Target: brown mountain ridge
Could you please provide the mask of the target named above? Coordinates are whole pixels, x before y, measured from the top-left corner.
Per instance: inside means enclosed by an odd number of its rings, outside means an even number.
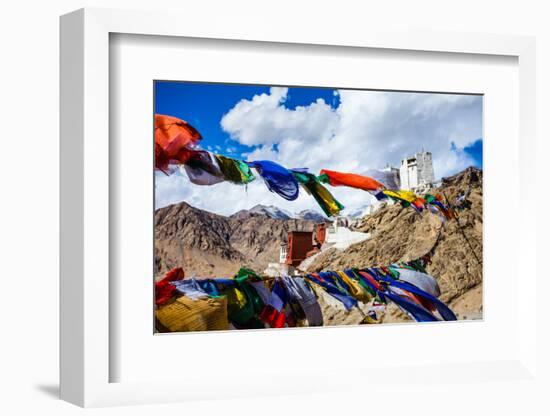
[[[312,230],[316,222],[302,219],[277,219],[258,213],[242,211],[229,217],[219,215],[193,207],[184,202],[158,209],[155,213],[155,273],[159,275],[175,267],[183,267],[187,276],[209,277],[234,275],[242,265],[261,272],[266,268],[269,262],[276,262],[279,258],[280,243],[286,240],[288,231],[297,230]]]

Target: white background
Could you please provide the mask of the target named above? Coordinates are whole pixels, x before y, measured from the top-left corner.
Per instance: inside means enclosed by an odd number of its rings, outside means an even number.
[[[230,19],[233,13],[247,14],[260,25],[262,20],[279,22],[283,31],[286,25],[321,25],[332,31],[344,26],[355,25],[358,31],[367,24],[448,30],[537,35],[538,66],[538,135],[548,138],[550,130],[545,122],[550,112],[550,31],[548,27],[548,12],[543,9],[544,2],[467,1],[455,2],[428,1],[368,2],[314,2],[280,1],[271,3],[234,1],[214,5],[204,0],[192,3],[177,1],[106,1],[72,2],[55,0],[50,2],[26,1],[5,3],[0,16],[2,62],[0,66],[2,85],[1,93],[2,145],[0,164],[2,171],[2,203],[0,209],[2,245],[1,249],[3,289],[2,316],[5,328],[0,354],[2,385],[0,406],[7,407],[5,414],[27,414],[31,412],[71,414],[82,410],[57,400],[58,341],[58,15],[83,6],[121,7],[184,10],[191,19],[205,18],[205,26],[212,17]],[[300,409],[309,412],[332,414],[355,410],[359,413],[401,411],[413,408],[427,413],[462,414],[500,413],[539,414],[550,411],[541,398],[544,392],[530,390],[528,383],[513,385],[506,382],[472,386],[459,381],[453,386],[433,386],[432,390],[421,395],[422,401],[415,400],[419,393],[414,391],[395,398],[389,384],[387,397],[370,398],[367,387],[364,397],[349,397],[343,393],[310,397],[291,397],[188,404],[93,410],[102,414],[149,414],[153,412],[211,412],[233,414],[247,412],[274,414],[298,413]],[[544,151],[548,152],[548,144],[541,142],[537,161],[533,161],[533,177],[541,177],[544,171],[535,172],[546,163]],[[548,359],[540,353],[538,367],[548,375]],[[546,222],[539,230],[539,251],[548,229]],[[537,317],[547,319],[541,303]],[[544,214],[542,203],[532,209]],[[546,284],[538,289],[540,293],[549,290]],[[541,346],[548,352],[548,337]]]

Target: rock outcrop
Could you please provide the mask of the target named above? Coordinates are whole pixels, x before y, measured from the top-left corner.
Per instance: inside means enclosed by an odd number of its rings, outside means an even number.
[[[432,259],[426,270],[437,279],[442,292],[441,299],[452,306],[456,305],[461,309],[457,313],[470,319],[482,317],[482,231],[483,227],[482,204],[482,170],[469,168],[454,176],[443,179],[441,186],[433,191],[443,195],[446,199],[445,203],[458,204],[457,199],[464,194],[465,200],[458,212],[458,220],[442,221],[438,215],[427,212],[420,214],[411,208],[403,208],[398,204],[387,206],[355,223],[354,229],[372,234],[369,240],[353,245],[345,250],[331,249],[316,256],[315,260],[308,265],[307,271],[315,271],[356,267],[368,267],[415,259],[430,253]],[[385,321],[399,321],[407,319],[396,309],[388,308]]]

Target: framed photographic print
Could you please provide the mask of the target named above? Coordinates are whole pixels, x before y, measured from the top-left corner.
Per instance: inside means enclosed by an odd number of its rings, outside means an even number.
[[[394,322],[432,322],[482,318],[483,175],[482,170],[482,95],[357,90],[330,88],[249,85],[216,83],[155,81],[155,274],[156,332],[174,332],[371,324]]]
[[[534,41],[529,37],[385,31],[372,28],[357,36],[345,31],[327,38],[323,31],[280,30],[274,25],[250,26],[246,36],[234,33],[229,22],[208,28],[173,14],[86,9],[61,17],[61,397],[82,407],[283,394],[378,391],[399,378],[397,392],[438,383],[438,388],[456,382],[475,384],[533,380],[536,323],[520,319],[537,307],[528,292],[537,285],[533,257],[533,216],[520,214],[503,226],[502,198],[512,186],[520,197],[506,199],[506,209],[524,213],[534,190],[526,175],[534,134]]]

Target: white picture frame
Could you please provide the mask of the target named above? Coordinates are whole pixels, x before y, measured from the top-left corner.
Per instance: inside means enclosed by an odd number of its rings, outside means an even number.
[[[236,386],[228,386],[196,374],[180,383],[156,381],[113,382],[111,367],[120,358],[112,348],[111,312],[116,309],[109,277],[113,267],[110,249],[110,229],[113,225],[110,184],[113,161],[109,152],[110,122],[110,35],[117,34],[255,42],[276,42],[284,49],[285,45],[329,45],[334,48],[345,48],[418,51],[446,54],[493,55],[517,58],[519,71],[518,145],[519,153],[519,197],[523,202],[519,209],[526,210],[517,219],[517,257],[514,264],[523,266],[521,285],[515,276],[518,303],[513,311],[514,335],[517,344],[506,359],[473,361],[466,363],[440,360],[439,364],[416,362],[412,368],[393,367],[382,362],[378,367],[385,375],[382,380],[402,378],[405,388],[428,382],[439,373],[448,372],[456,379],[474,383],[500,379],[536,382],[536,321],[521,316],[534,316],[537,305],[532,295],[536,289],[535,248],[536,218],[528,210],[535,184],[527,179],[529,163],[535,151],[535,42],[533,38],[516,36],[460,33],[438,33],[366,29],[359,34],[345,31],[327,33],[320,29],[305,30],[291,27],[281,31],[277,24],[251,25],[244,17],[235,31],[235,21],[218,21],[215,27],[210,27],[201,21],[170,13],[127,11],[100,9],[82,9],[61,17],[61,301],[60,320],[61,398],[83,407],[146,403],[154,403],[267,394],[273,386],[285,384],[278,392],[310,393],[316,391],[339,391],[349,388],[348,383],[334,382],[327,388],[321,373],[290,379],[282,372],[257,369],[256,375],[267,374],[271,381],[260,385],[249,385],[245,393]],[[350,369],[329,369],[323,376],[335,378],[349,374]],[[173,337],[164,337],[164,344],[175,342]],[[298,331],[286,332],[302,338]],[[249,342],[242,336],[238,342]],[[401,327],[403,332],[414,329]]]

